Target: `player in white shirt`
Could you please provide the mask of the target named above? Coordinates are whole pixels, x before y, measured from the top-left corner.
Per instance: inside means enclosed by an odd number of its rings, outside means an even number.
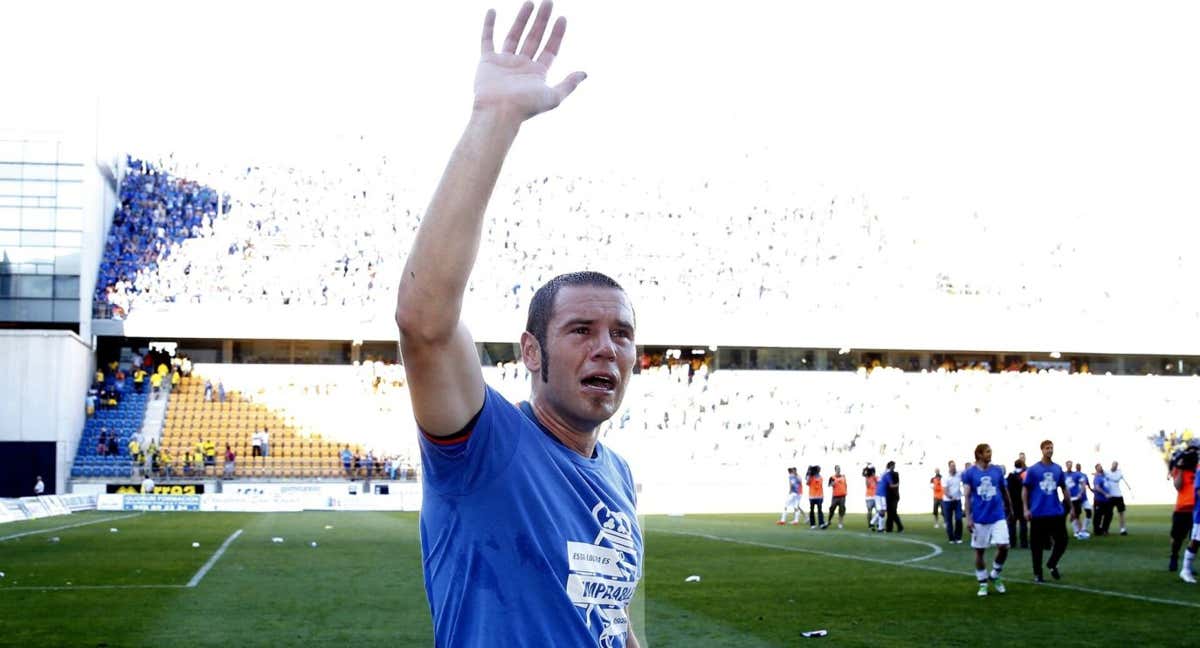
[[[1121,482],[1129,483],[1123,476],[1122,472],[1118,468],[1118,462],[1114,460],[1111,465],[1111,469],[1106,475],[1106,486],[1109,498],[1108,502],[1117,512],[1119,517],[1120,531],[1120,535],[1124,536],[1128,535],[1126,527],[1125,516],[1125,504],[1121,487]]]

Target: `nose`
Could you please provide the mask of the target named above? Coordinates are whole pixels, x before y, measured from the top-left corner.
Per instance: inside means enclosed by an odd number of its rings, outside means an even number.
[[[595,345],[593,351],[593,357],[598,357],[612,359],[616,357],[616,349],[615,342],[610,332],[606,331],[602,331],[597,336]]]

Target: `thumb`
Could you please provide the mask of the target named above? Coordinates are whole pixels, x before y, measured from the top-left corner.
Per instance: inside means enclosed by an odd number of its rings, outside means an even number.
[[[570,74],[561,82],[553,88],[559,104],[576,89],[581,82],[587,78],[587,74],[581,71],[577,71]]]

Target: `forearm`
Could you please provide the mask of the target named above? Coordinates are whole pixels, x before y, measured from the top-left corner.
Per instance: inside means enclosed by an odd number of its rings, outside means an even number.
[[[401,278],[397,304],[396,319],[403,336],[415,336],[425,339],[444,339],[453,334],[460,316],[465,288],[478,253],[485,210],[508,151],[519,130],[520,119],[496,110],[476,110],[472,114],[465,131],[454,150],[419,228]]]

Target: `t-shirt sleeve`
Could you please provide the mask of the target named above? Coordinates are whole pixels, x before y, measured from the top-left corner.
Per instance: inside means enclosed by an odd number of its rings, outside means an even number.
[[[1034,477],[1034,470],[1027,470],[1023,479],[1021,483],[1025,486],[1031,486],[1035,484],[1037,480]]]
[[[485,386],[484,404],[471,425],[461,432],[446,438],[434,437],[422,431],[418,432],[424,477],[424,486],[446,495],[464,495],[474,492],[491,481],[503,472],[511,461],[519,442],[524,416],[520,411],[489,386]]]

